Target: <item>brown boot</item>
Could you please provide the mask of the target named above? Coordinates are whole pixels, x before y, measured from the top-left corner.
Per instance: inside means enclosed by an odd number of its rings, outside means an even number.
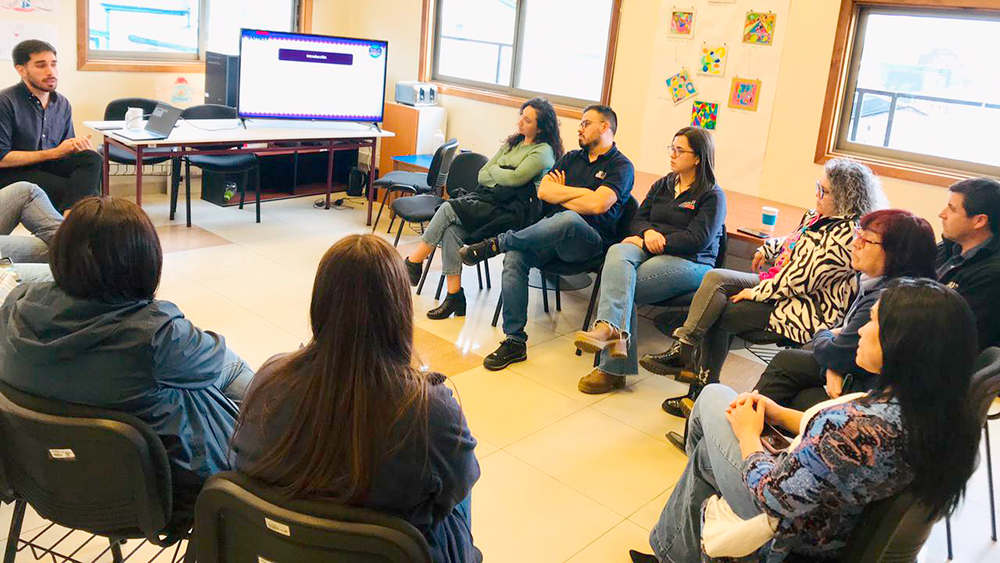
[[[581,379],[578,384],[578,389],[582,392],[588,394],[602,394],[607,393],[615,389],[625,388],[626,376],[613,375],[596,368],[591,373]]]
[[[609,347],[611,356],[617,358],[627,357],[627,342],[620,331],[603,322],[597,322],[591,331],[580,331],[576,333],[574,344],[580,350],[587,353],[599,353]]]

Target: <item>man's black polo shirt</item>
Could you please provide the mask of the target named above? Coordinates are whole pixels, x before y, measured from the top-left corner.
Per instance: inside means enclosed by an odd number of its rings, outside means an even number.
[[[570,187],[587,188],[595,191],[601,186],[606,186],[615,192],[617,200],[607,212],[597,215],[582,215],[586,222],[598,231],[607,245],[614,244],[616,225],[631,194],[634,182],[634,167],[630,160],[618,150],[614,143],[612,148],[591,163],[587,150],[574,150],[568,152],[553,165],[553,170],[564,171],[566,185]],[[546,205],[546,216],[566,209],[560,205]]]
[[[66,139],[75,136],[72,120],[72,110],[68,100],[54,91],[50,93],[48,107],[43,109],[41,103],[28,89],[22,81],[15,85],[0,91],[0,160],[10,151],[34,151],[55,148]]]

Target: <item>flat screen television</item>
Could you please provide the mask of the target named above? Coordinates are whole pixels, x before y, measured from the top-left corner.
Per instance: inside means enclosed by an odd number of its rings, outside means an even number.
[[[383,118],[388,43],[384,41],[249,29],[242,29],[241,33],[238,111],[240,118],[253,118],[381,122]]]

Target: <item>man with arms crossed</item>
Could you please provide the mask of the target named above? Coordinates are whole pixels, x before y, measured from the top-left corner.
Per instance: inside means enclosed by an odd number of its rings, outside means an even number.
[[[58,74],[55,48],[43,41],[27,40],[20,43],[13,49],[12,58],[16,69],[22,80],[17,84],[0,91],[0,187],[19,181],[26,181],[39,185],[48,195],[54,206],[63,212],[84,197],[99,194],[102,170],[102,157],[94,151],[88,138],[75,136],[70,103],[65,97],[57,93]]]
[[[510,231],[463,248],[460,253],[465,264],[472,265],[505,252],[502,278],[503,328],[506,338],[497,350],[484,359],[484,366],[491,370],[500,370],[513,363],[526,360],[528,280],[528,271],[556,260],[572,263],[582,263],[602,255],[615,240],[616,225],[631,194],[634,180],[634,165],[615,147],[614,138],[617,127],[617,116],[609,106],[593,105],[585,108],[578,132],[580,150],[567,152],[554,166],[538,187],[538,198],[544,203],[545,217],[533,225],[518,231]]]

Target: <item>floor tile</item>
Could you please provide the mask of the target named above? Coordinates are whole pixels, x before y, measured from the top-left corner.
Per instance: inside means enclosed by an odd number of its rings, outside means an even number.
[[[629,516],[629,520],[648,531],[652,529],[658,521],[669,498],[676,484],[672,484],[667,490]]]
[[[156,228],[164,254],[175,252],[231,244],[233,242],[195,225],[188,227],[183,225],[169,225]]]
[[[593,409],[637,429],[657,439],[668,443],[665,435],[669,430],[683,434],[685,424],[685,420],[665,413],[660,406],[663,400],[669,397],[687,394],[688,386],[669,378],[657,376],[651,376],[622,390],[595,404]]]
[[[483,551],[485,561],[529,563],[548,563],[565,561],[622,521],[620,516],[503,451],[498,451],[481,462],[482,476],[473,490],[473,533],[476,545]]]
[[[593,371],[593,354],[575,355],[575,349],[573,338],[566,336],[560,336],[528,349],[528,361],[515,364],[508,368],[524,376],[583,404],[593,404],[606,398],[611,395],[590,395],[580,392],[578,388],[578,380]]]
[[[189,281],[185,283],[179,283],[161,287],[156,298],[173,302],[188,319],[203,330],[211,330],[220,323],[249,314],[251,312],[232,300],[198,282]]]
[[[583,405],[509,371],[494,372],[478,367],[449,378],[452,386],[474,433],[502,448],[581,409]]]
[[[631,563],[629,550],[633,549],[645,553],[651,553],[648,540],[649,531],[644,529],[628,520],[625,520],[568,560],[567,563]]]
[[[472,352],[485,357],[494,351],[505,336],[500,325],[492,327],[490,323],[493,315],[492,309],[475,308],[467,311],[466,317],[453,317],[443,320],[424,319],[417,321],[416,326],[453,343],[464,352]],[[529,321],[526,327],[529,336],[528,345],[530,358],[533,347],[557,337],[557,333]]]
[[[414,328],[414,350],[421,369],[438,372],[448,375],[455,375],[481,365],[483,360],[482,356],[469,352],[464,352],[456,347],[450,342],[420,328]]]
[[[304,341],[257,315],[252,314],[245,316],[239,317],[216,324],[214,328],[218,333],[225,337],[227,346],[239,355],[254,371],[258,370],[265,361],[275,354],[291,352],[297,350]]]
[[[312,338],[312,332],[309,317],[310,302],[308,300],[291,304],[270,309],[263,310],[258,313],[260,317],[275,324],[295,336],[301,339],[305,342]]]
[[[605,415],[588,408],[563,419],[505,448],[509,453],[615,511],[623,517],[627,517],[659,495],[677,481],[688,459],[673,447]]]

